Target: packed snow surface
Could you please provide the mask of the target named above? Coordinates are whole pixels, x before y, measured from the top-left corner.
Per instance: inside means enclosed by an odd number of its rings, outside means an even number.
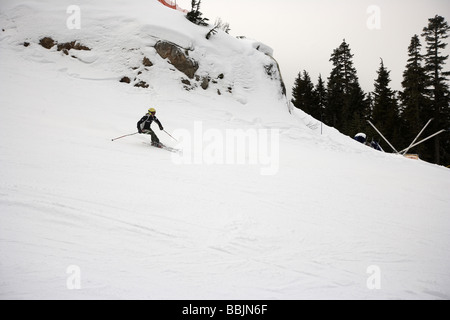
[[[237,39],[220,31],[208,41],[204,38],[210,28],[190,24],[182,13],[163,6],[157,1],[79,1],[80,29],[69,28],[74,12],[70,1],[1,1],[0,15],[0,299],[446,299],[450,299],[450,169],[371,150],[295,109],[290,114],[275,75],[270,76],[264,67],[273,62],[270,46],[257,51],[257,41]],[[188,91],[180,81],[186,77],[158,55],[153,47],[158,40],[167,40],[189,51],[189,56],[201,64],[197,74],[219,79],[206,90],[198,86]],[[113,138],[136,132],[136,122],[153,106],[167,133],[177,137],[178,143],[163,131],[155,131],[163,143],[184,150],[179,155],[149,146],[150,136],[136,135],[112,142]],[[228,148],[230,135],[244,132],[257,139],[260,147],[238,159],[226,157],[238,147]],[[69,55],[39,46],[39,40],[48,36],[59,42],[79,41],[92,51],[70,50]],[[123,76],[136,77],[150,85],[145,89],[118,82]],[[146,70],[140,62],[147,56],[154,65]]]

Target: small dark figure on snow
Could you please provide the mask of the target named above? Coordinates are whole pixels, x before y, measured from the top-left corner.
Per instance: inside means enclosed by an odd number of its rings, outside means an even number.
[[[156,116],[156,111],[154,108],[150,108],[147,113],[137,124],[138,132],[141,134],[147,134],[151,135],[152,142],[152,146],[162,147],[160,146],[162,146],[159,139],[155,133],[151,128],[151,125],[154,121],[158,124],[161,131],[164,130],[163,126],[159,120]]]
[[[359,142],[363,144],[366,144],[367,138],[366,134],[362,133],[358,133],[355,137],[354,139]]]
[[[382,151],[382,149],[378,142],[377,142],[374,140],[372,140],[371,145],[372,148],[379,151]]]

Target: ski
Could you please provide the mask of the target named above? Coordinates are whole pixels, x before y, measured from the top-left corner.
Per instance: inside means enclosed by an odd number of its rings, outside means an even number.
[[[181,149],[177,149],[175,148],[169,147],[161,143],[160,144],[154,145],[155,144],[150,144],[150,146],[154,148],[161,149],[168,151],[169,152],[182,154],[182,150]]]
[[[182,150],[181,149],[171,148],[173,147],[168,147],[163,145],[162,147],[161,145],[161,149],[169,151],[169,152],[181,154],[182,152]]]

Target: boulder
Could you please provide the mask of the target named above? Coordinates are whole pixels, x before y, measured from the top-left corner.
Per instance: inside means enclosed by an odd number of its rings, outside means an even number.
[[[125,83],[129,84],[131,83],[131,79],[130,78],[125,76],[126,77],[123,77],[120,81],[121,83]]]
[[[39,44],[43,47],[47,49],[51,49],[56,43],[52,38],[48,37],[41,38]]]
[[[172,43],[163,41],[158,41],[155,46],[157,53],[164,59],[168,59],[173,66],[178,70],[186,75],[188,78],[193,79],[195,74],[199,67],[199,64],[194,60],[188,57],[188,54],[183,52],[183,49],[176,45]]]
[[[142,62],[145,67],[149,67],[153,66],[153,64],[150,60],[149,58],[145,57],[144,57]]]

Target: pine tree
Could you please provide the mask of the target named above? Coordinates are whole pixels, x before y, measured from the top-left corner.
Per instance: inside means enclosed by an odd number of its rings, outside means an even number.
[[[303,96],[302,89],[303,85],[302,72],[299,72],[299,73],[296,79],[295,78],[294,86],[292,90],[292,99],[291,101],[294,106],[295,107],[302,110],[306,112],[304,109],[305,107],[303,104]]]
[[[208,26],[207,20],[208,21],[210,20],[206,18],[202,18],[202,12],[200,12],[201,0],[192,0],[191,3],[191,11],[187,13],[186,18],[190,21],[198,25],[203,26]]]
[[[309,114],[313,116],[313,114],[317,108],[315,103],[316,103],[315,99],[314,86],[308,73],[304,69],[303,73],[299,73],[294,85],[293,92],[293,97],[292,102],[296,108],[300,109]]]
[[[352,54],[349,46],[344,39],[343,43],[341,44],[340,49],[342,69],[344,82],[343,81],[344,87],[344,93],[349,96],[354,88],[353,85],[358,84],[358,79],[356,70],[353,65],[353,60],[354,55]]]
[[[437,15],[433,18],[429,19],[429,25],[422,30],[427,44],[427,53],[425,57],[425,69],[429,79],[429,87],[431,91],[430,97],[431,101],[430,106],[428,110],[429,116],[434,118],[431,128],[436,131],[442,129],[450,127],[449,87],[447,83],[450,72],[443,70],[448,56],[443,56],[441,50],[445,49],[448,44],[442,41],[447,39],[450,28],[448,24],[443,17]],[[447,165],[450,161],[450,139],[448,134],[441,136],[434,137],[434,162],[438,164],[445,162]]]
[[[366,102],[366,108],[367,112],[366,116],[366,120],[370,120],[370,121],[374,122],[373,117],[374,103],[374,94],[371,92],[369,92],[366,97],[365,104]],[[366,124],[366,128],[364,132],[368,135],[367,136],[380,143],[379,139],[375,138],[379,136],[374,129],[370,125]]]
[[[417,135],[429,119],[423,111],[429,108],[429,103],[427,87],[428,80],[423,63],[423,56],[421,53],[421,44],[418,35],[414,35],[409,46],[408,51],[409,58],[403,76],[402,86],[403,90],[400,94],[400,98],[402,103],[402,135],[407,143],[411,142]],[[424,160],[429,152],[424,145],[419,145],[416,150]]]
[[[400,136],[399,128],[400,122],[399,124],[398,106],[394,91],[389,86],[391,81],[390,76],[390,72],[385,68],[383,60],[381,58],[381,64],[379,69],[377,72],[378,76],[375,82],[373,113],[372,117],[375,125],[394,146],[399,145],[403,142]]]
[[[367,107],[365,100],[365,95],[360,86],[356,70],[353,65],[353,56],[349,46],[344,39],[340,47],[334,50],[330,60],[333,64],[333,68],[328,79],[327,90],[327,106],[325,114],[327,124],[331,125],[345,134],[353,136],[358,129],[364,126],[362,119],[366,117]]]
[[[366,121],[369,119],[370,114],[369,109],[369,105],[366,99],[365,95],[358,82],[356,82],[351,85],[344,112],[347,116],[343,129],[347,134],[352,136],[357,133],[366,131],[367,125]]]
[[[321,74],[319,74],[319,76],[317,84],[315,88],[315,100],[316,112],[312,114],[316,119],[320,119],[322,122],[324,113],[327,103],[326,98],[327,100],[327,93],[325,85],[325,83],[322,78]]]
[[[338,129],[338,130],[342,128],[342,116],[345,99],[345,74],[345,70],[343,61],[344,49],[348,47],[348,46],[344,40],[340,47],[334,50],[329,61],[333,63],[333,68],[328,79],[327,90],[328,94],[327,99],[328,103],[326,115],[326,120],[328,124]]]
[[[338,48],[333,53],[331,60],[334,66],[328,79],[327,88],[327,107],[325,111],[325,123],[331,126],[339,129],[341,125],[341,120],[342,110],[344,103],[344,89]]]

